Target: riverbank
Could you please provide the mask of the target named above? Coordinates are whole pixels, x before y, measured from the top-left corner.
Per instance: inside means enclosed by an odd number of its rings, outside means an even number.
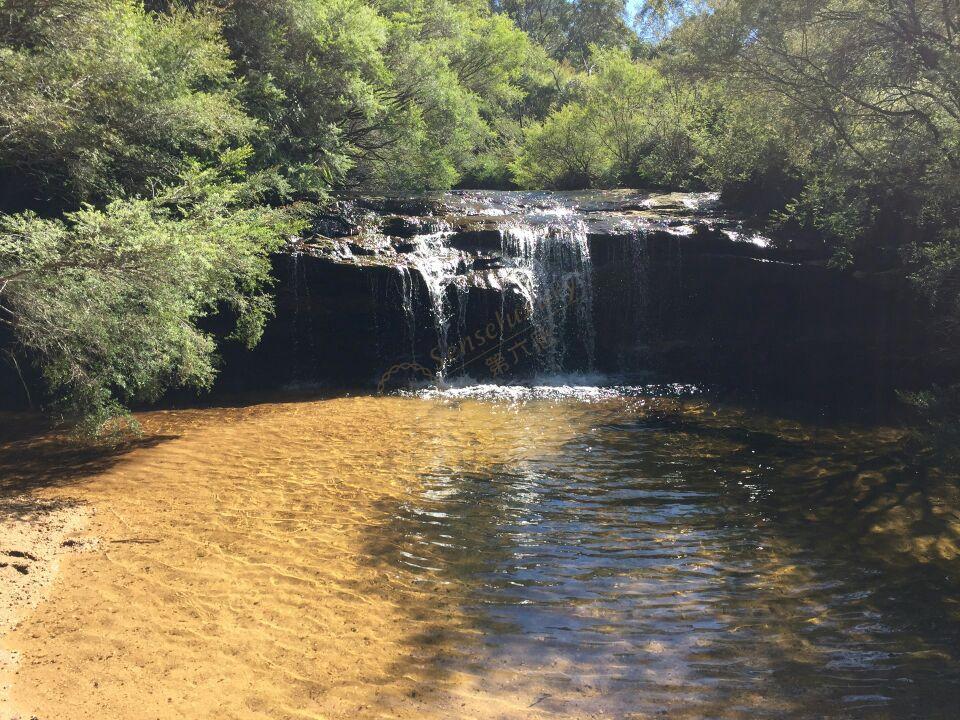
[[[426,429],[440,427],[426,420],[427,406],[412,414],[387,399],[373,416],[366,400],[343,399],[321,403],[281,404],[230,409],[146,413],[138,417],[146,431],[143,444],[73,478],[69,491],[95,509],[86,532],[103,540],[99,552],[76,557],[54,585],[52,597],[6,638],[22,657],[11,695],[16,704],[41,720],[79,718],[293,718],[319,713],[325,717],[432,717],[470,708],[473,696],[456,692],[431,701],[434,651],[450,651],[451,635],[477,632],[462,624],[453,586],[438,594],[420,590],[415,581],[385,571],[370,540],[416,483],[415,469],[428,463],[430,445],[406,459],[378,454],[374,447],[413,448]],[[493,703],[512,714],[510,698]]]
[[[4,413],[0,415],[0,718],[28,718],[31,714],[21,712],[11,700],[11,691],[20,667],[20,654],[8,644],[8,637],[50,594],[62,564],[74,553],[96,549],[98,541],[85,534],[95,509],[69,494],[52,491],[36,463],[42,456],[49,455],[43,464],[55,473],[57,459],[64,459],[63,450],[69,445],[54,433],[47,432],[42,418],[22,414]],[[66,475],[70,470],[66,466],[60,469]]]
[[[71,553],[95,547],[97,541],[83,536],[93,510],[87,506],[64,499],[45,499],[28,495],[0,498],[0,718],[31,717],[18,711],[9,695],[19,667],[20,653],[5,646],[4,640],[50,593],[65,556]]]

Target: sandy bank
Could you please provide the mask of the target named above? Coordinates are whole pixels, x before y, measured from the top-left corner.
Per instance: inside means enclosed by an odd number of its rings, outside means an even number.
[[[89,517],[88,533],[101,539],[99,550],[73,557],[45,600],[8,638],[21,657],[11,695],[19,707],[41,720],[216,718],[416,718],[461,716],[536,717],[537,690],[490,692],[481,687],[490,679],[449,672],[449,661],[484,635],[464,618],[457,586],[440,582],[431,569],[400,575],[382,559],[396,553],[389,524],[425,472],[448,461],[467,466],[498,462],[506,446],[503,435],[519,436],[514,418],[486,409],[474,425],[485,431],[455,441],[457,457],[445,458],[442,441],[457,410],[397,399],[378,401],[372,414],[369,400],[347,399],[321,402],[142,415],[146,435],[143,443],[110,459],[67,471],[71,481],[64,483],[63,459],[53,458],[59,486],[44,490],[51,498],[79,498],[98,511]],[[64,514],[61,534],[48,541],[52,552],[79,525]],[[562,433],[563,422],[546,419],[547,433]]]
[[[19,653],[5,646],[6,637],[49,593],[65,554],[93,547],[93,542],[81,537],[93,510],[82,504],[65,498],[49,499],[25,494],[11,497],[0,497],[0,718],[18,718],[21,714],[10,699],[10,690],[17,673]]]

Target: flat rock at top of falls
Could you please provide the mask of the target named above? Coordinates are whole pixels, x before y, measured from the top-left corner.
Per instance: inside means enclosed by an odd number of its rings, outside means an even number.
[[[742,218],[721,210],[716,193],[658,193],[636,190],[564,192],[480,191],[454,191],[407,197],[342,196],[314,217],[312,233],[290,246],[292,251],[342,264],[421,267],[427,255],[455,267],[469,282],[482,277],[486,286],[489,274],[511,266],[511,259],[504,254],[504,232],[584,233],[593,243],[606,237],[623,237],[640,233],[663,239],[676,239],[692,251],[773,260],[797,261],[810,258],[776,248],[776,243],[755,230]]]

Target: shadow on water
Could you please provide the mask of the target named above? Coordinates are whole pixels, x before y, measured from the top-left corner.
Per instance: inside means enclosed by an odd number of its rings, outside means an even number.
[[[35,514],[50,511],[58,503],[72,503],[69,499],[42,500],[31,499],[30,494],[43,490],[69,487],[83,482],[108,470],[134,450],[154,447],[176,436],[158,435],[128,438],[110,445],[93,445],[80,442],[67,435],[50,432],[49,423],[39,416],[12,414],[4,414],[0,420],[0,513],[24,520],[33,520]]]
[[[656,413],[635,422],[636,429],[688,435],[707,443],[711,440],[726,441],[738,446],[726,455],[725,461],[767,489],[757,496],[761,502],[770,501],[766,511],[785,527],[796,520],[798,510],[804,522],[819,526],[830,525],[829,541],[838,540],[838,533],[849,543],[870,543],[874,536],[897,535],[895,547],[878,548],[885,562],[924,563],[946,560],[941,566],[946,572],[958,555],[960,506],[957,488],[960,476],[943,468],[926,456],[910,439],[898,438],[879,442],[867,432],[840,434],[825,431],[801,438],[737,426],[715,426],[680,416]],[[925,544],[931,552],[922,552]]]
[[[664,412],[598,405],[579,433],[557,447],[526,451],[486,468],[441,466],[423,475],[420,494],[398,507],[384,508],[394,519],[370,541],[369,553],[388,572],[413,577],[420,592],[453,595],[468,625],[449,629],[440,606],[426,630],[409,638],[409,658],[396,672],[409,672],[411,657],[430,686],[470,678],[474,691],[519,697],[541,714],[694,717],[952,717],[960,703],[960,613],[957,550],[960,539],[960,500],[956,478],[922,463],[896,432],[820,429],[680,404]],[[518,425],[536,408],[516,408]]]

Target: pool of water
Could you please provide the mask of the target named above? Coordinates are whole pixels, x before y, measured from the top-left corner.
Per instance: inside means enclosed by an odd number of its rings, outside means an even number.
[[[940,544],[937,559],[956,559],[957,508],[933,511],[945,499],[892,432],[848,428],[827,430],[726,409],[691,399],[697,388],[502,387],[484,386],[418,392],[420,398],[459,407],[476,402],[496,404],[522,428],[550,404],[563,403],[577,431],[556,439],[505,431],[500,461],[483,469],[442,463],[422,473],[422,490],[400,507],[390,528],[394,548],[383,561],[426,582],[463,585],[469,613],[483,633],[483,653],[468,660],[470,671],[483,675],[488,665],[518,672],[517,683],[539,687],[536,706],[559,713],[655,714],[880,717],[948,717],[960,711],[960,626],[956,621],[957,587],[948,561],[938,565],[918,556],[924,539]]]
[[[14,693],[37,717],[390,717],[953,718],[960,707],[960,487],[954,473],[929,463],[900,429],[798,420],[721,404],[691,386],[629,387],[555,383],[548,386],[429,388],[387,397],[364,396],[144,414],[145,443],[110,462],[75,464],[41,444],[0,452],[6,479],[94,505],[102,550],[73,559],[52,597],[12,638],[24,658]]]

